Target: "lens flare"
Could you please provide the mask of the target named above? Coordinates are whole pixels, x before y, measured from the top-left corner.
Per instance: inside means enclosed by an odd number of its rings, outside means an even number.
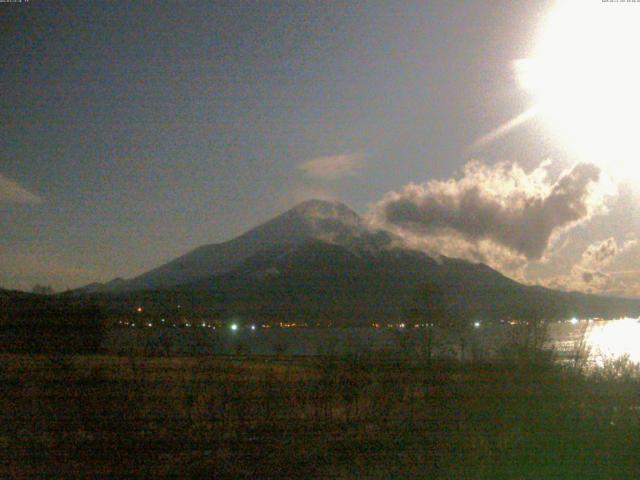
[[[640,9],[637,4],[614,3],[597,0],[566,0],[558,3],[547,17],[532,56],[515,62],[519,84],[533,96],[538,114],[583,160],[595,163],[615,177],[640,176],[640,138],[637,127],[640,116],[640,64],[637,53],[640,42]]]

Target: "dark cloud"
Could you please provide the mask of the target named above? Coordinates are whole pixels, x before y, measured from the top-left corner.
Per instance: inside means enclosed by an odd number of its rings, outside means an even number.
[[[597,284],[598,287],[603,288],[610,282],[610,277],[606,274],[599,271],[595,271],[591,272],[582,272],[581,277],[582,281],[586,284]],[[580,289],[574,287],[574,289]]]
[[[560,289],[614,295],[633,295],[637,296],[640,291],[640,284],[637,279],[640,271],[634,268],[630,270],[617,271],[610,269],[614,264],[636,267],[638,256],[638,250],[640,243],[637,239],[632,238],[620,243],[611,237],[602,240],[596,241],[586,247],[579,259],[567,274],[548,279],[544,282],[547,286]]]
[[[594,274],[590,272],[583,272],[582,275],[582,279],[585,283],[589,283],[593,280]]]
[[[609,238],[601,242],[596,242],[588,247],[583,254],[583,261],[595,264],[600,264],[606,262],[619,253],[619,248],[614,238]]]
[[[590,164],[578,164],[563,174],[554,182],[547,180],[546,163],[528,174],[515,164],[502,163],[491,167],[472,161],[465,168],[462,178],[445,181],[433,181],[420,185],[410,184],[400,192],[389,193],[373,210],[377,222],[385,224],[400,232],[420,236],[449,236],[460,238],[471,244],[488,241],[497,246],[505,248],[530,260],[541,259],[554,234],[589,218],[598,204],[594,192],[600,178],[600,168]]]

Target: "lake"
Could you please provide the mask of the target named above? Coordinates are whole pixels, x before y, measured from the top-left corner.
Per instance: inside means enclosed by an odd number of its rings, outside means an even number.
[[[228,328],[213,329],[204,327],[178,328],[117,328],[110,331],[104,345],[106,352],[124,355],[134,352],[152,354],[187,355],[197,354],[304,355],[339,355],[368,352],[424,350],[429,329],[406,326],[402,328],[372,328],[368,327],[328,328],[256,328],[252,330],[249,326],[235,330]],[[640,324],[638,320],[629,318],[607,321],[577,320],[549,325],[545,344],[547,348],[552,348],[562,356],[571,354],[578,348],[588,351],[592,362],[601,363],[606,359],[628,355],[633,362],[640,362]],[[507,324],[477,325],[470,328],[466,336],[467,350],[473,350],[483,355],[496,355],[509,344],[523,327]],[[436,329],[434,334],[433,349],[436,356],[457,356],[460,349],[458,339]]]

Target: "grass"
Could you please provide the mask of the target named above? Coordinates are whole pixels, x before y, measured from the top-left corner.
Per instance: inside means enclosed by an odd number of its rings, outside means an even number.
[[[419,359],[367,356],[338,358],[250,357],[207,357],[163,358],[100,356],[45,356],[5,355],[0,358],[0,478],[445,478],[536,478],[640,478],[640,376],[638,368],[625,359],[609,362],[598,371],[586,371],[546,360],[458,363],[453,361],[428,363]]]

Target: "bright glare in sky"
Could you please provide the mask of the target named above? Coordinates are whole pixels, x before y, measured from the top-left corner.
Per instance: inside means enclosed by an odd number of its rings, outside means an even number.
[[[519,84],[534,96],[536,112],[561,135],[583,160],[594,162],[616,177],[640,176],[640,3],[612,3],[599,0],[565,0],[558,3],[546,20],[532,56],[518,61],[516,65]]]

